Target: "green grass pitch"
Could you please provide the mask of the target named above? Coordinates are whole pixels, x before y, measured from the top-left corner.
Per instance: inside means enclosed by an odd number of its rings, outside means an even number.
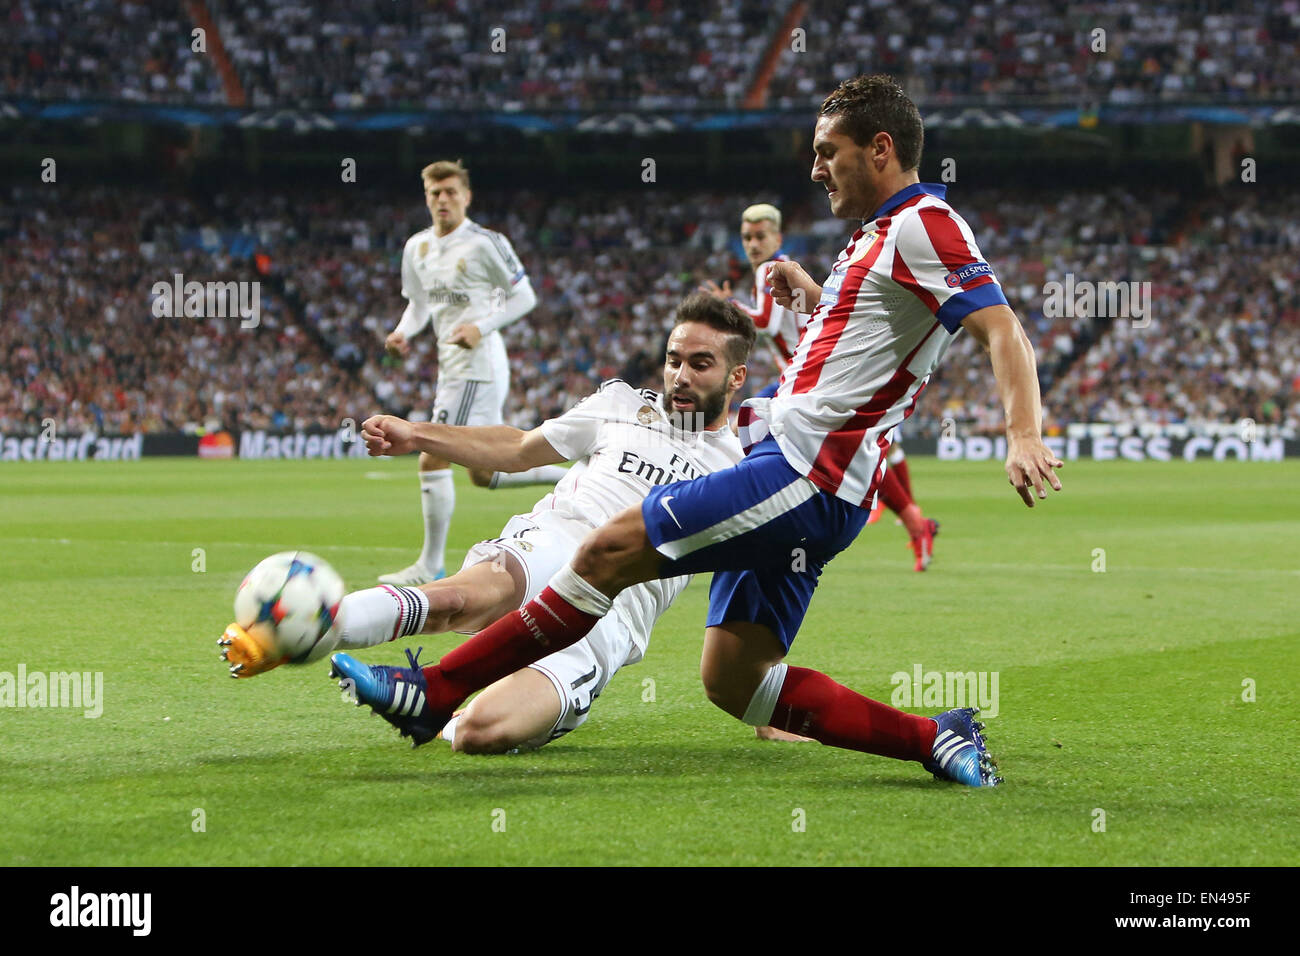
[[[421,864],[1293,865],[1300,861],[1300,786],[1294,738],[1300,681],[1300,463],[1069,463],[1062,475],[1067,490],[1030,512],[1016,499],[996,463],[942,463],[916,458],[911,469],[920,504],[944,524],[930,572],[914,574],[903,531],[887,516],[829,566],[791,657],[877,699],[890,700],[896,671],[996,672],[999,713],[987,723],[1006,786],[983,792],[935,782],[916,765],[810,745],[767,743],[705,701],[697,670],[708,581],[700,578],[657,627],[646,661],[617,675],[581,730],[533,754],[488,758],[455,756],[440,742],[411,751],[382,720],[345,704],[322,662],[236,682],[227,677],[216,646],[241,576],[265,554],[301,546],[324,554],[354,588],[411,560],[421,537],[414,461],[41,463],[0,465],[0,672],[102,671],[102,716],[90,719],[77,709],[0,707],[0,865]],[[470,487],[460,471],[450,559],[530,505],[542,488],[491,492]],[[360,653],[369,662],[402,662],[400,644]],[[423,638],[427,661],[453,646],[454,636]]]

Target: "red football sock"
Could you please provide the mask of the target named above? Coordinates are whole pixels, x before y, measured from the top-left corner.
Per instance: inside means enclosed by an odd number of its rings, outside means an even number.
[[[888,467],[885,472],[879,492],[880,498],[889,509],[898,514],[914,502],[911,496],[905,488],[893,467]]]
[[[600,618],[577,609],[548,586],[521,609],[504,616],[441,658],[438,664],[423,668],[430,708],[436,711],[444,710],[448,713],[472,693],[548,655],[571,645],[587,635]]]
[[[890,467],[886,470],[879,492],[880,498],[884,504],[899,516],[912,538],[920,537],[925,532],[925,524],[923,514],[903,485],[894,468]]]
[[[814,738],[823,744],[900,759],[924,761],[930,759],[937,727],[934,721],[924,716],[910,715],[884,704],[867,698],[834,681],[824,674],[805,668],[789,666],[770,723],[773,727]]]
[[[911,497],[912,493],[908,463],[907,459],[906,458],[888,467],[895,472],[900,482],[908,496]]]

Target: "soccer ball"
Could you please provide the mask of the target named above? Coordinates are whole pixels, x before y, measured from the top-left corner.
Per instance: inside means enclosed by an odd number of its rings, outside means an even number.
[[[240,585],[234,600],[235,622],[256,640],[271,648],[275,656],[286,658],[288,663],[309,663],[319,659],[331,650],[337,641],[336,621],[345,589],[342,579],[322,558],[305,551],[291,551],[271,555],[254,567]]]

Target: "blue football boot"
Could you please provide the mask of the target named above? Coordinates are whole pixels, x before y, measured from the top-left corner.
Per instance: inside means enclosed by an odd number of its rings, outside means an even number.
[[[997,764],[987,750],[982,732],[984,725],[974,719],[979,708],[961,708],[947,711],[932,718],[938,724],[930,761],[923,762],[923,766],[934,775],[936,779],[953,781],[974,787],[991,787],[1002,783],[1002,778],[996,775]]]
[[[342,652],[331,655],[331,677],[341,678],[340,685],[353,699],[357,706],[365,704],[398,729],[402,737],[411,737],[413,748],[435,739],[445,722],[431,711],[427,702],[427,685],[418,661],[421,648],[414,654],[407,648],[406,654],[411,667],[366,665]]]

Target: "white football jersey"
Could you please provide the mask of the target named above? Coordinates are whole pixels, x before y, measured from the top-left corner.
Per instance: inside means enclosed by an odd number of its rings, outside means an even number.
[[[637,389],[620,380],[612,380],[564,414],[541,425],[543,435],[559,454],[576,463],[550,493],[538,502],[528,519],[561,530],[578,540],[628,507],[639,506],[653,486],[691,479],[734,465],[744,456],[739,440],[729,427],[708,431],[690,431],[670,426],[658,392]],[[688,575],[636,585],[620,594],[614,608],[625,617],[641,654],[656,620],[689,583]]]
[[[439,379],[490,381],[507,362],[503,338],[497,330],[485,334],[473,350],[446,342],[455,326],[487,316],[506,299],[517,284],[525,279],[525,270],[509,242],[502,234],[483,228],[468,218],[446,235],[439,238],[433,225],[412,236],[405,245],[401,268],[403,296],[415,304],[427,306],[438,342]]]

